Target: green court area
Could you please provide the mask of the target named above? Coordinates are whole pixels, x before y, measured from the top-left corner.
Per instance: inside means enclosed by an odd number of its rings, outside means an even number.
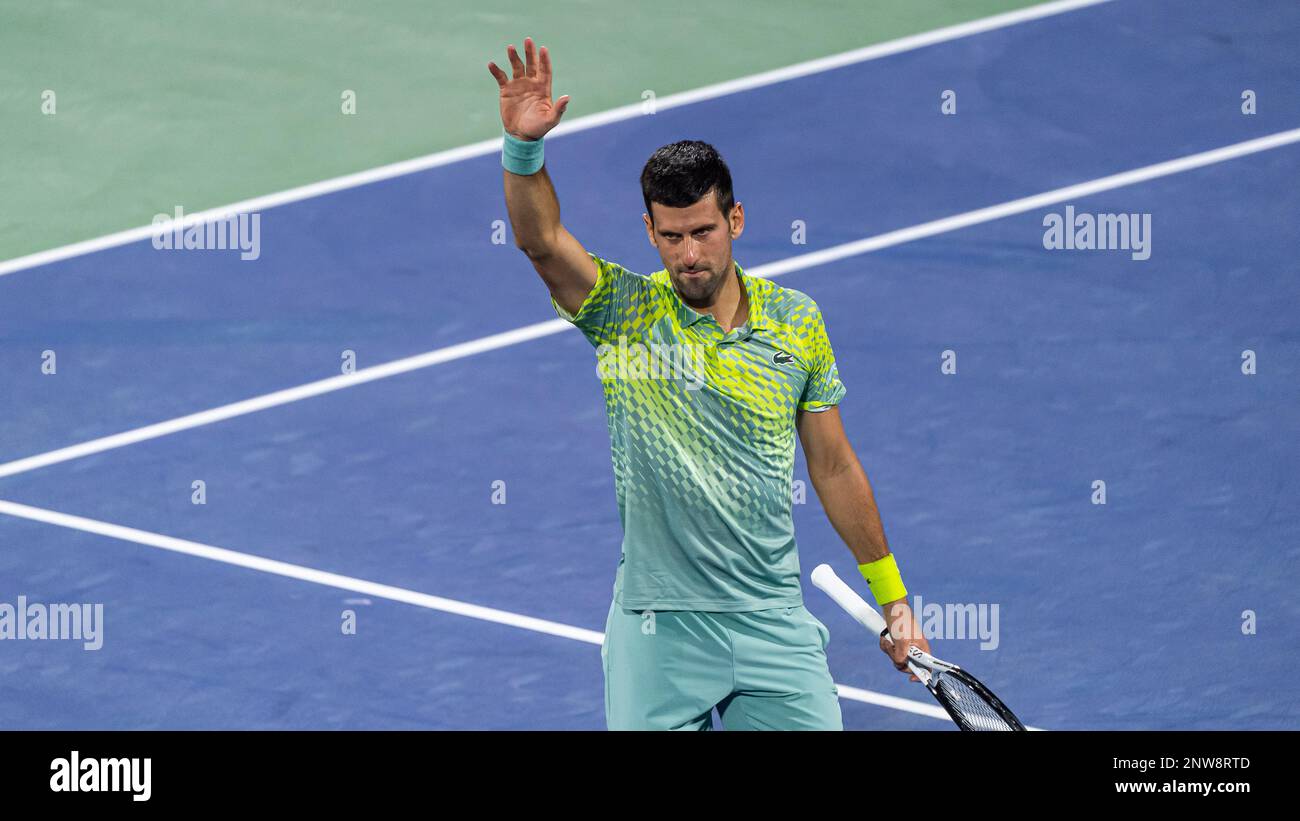
[[[556,94],[571,94],[570,119],[641,101],[646,89],[662,96],[1026,6],[1025,0],[825,0],[811,4],[750,0],[742,5],[664,0],[657,2],[452,3],[445,0],[389,0],[373,3],[313,2],[114,2],[52,0],[33,4],[5,3],[0,29],[0,135],[5,155],[0,174],[6,204],[0,219],[0,261],[151,223],[154,214],[199,211],[497,136],[500,128],[495,85],[485,68],[488,60],[504,61],[504,47],[529,35],[552,49],[556,64]]]

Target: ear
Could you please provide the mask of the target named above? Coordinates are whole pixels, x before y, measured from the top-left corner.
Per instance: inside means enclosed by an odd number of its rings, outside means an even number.
[[[656,241],[655,239],[653,225],[648,215],[643,213],[643,219],[649,241],[651,245],[657,247]]]
[[[744,216],[743,204],[738,201],[734,205],[729,220],[729,229],[733,240],[739,238],[743,232],[745,223]]]

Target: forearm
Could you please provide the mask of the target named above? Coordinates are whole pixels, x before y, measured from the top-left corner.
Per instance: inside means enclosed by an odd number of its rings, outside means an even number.
[[[531,257],[544,256],[554,248],[561,224],[558,198],[544,166],[536,174],[520,175],[503,170],[505,195],[508,213],[516,245]]]
[[[859,565],[879,560],[888,554],[889,550],[881,519],[870,484],[856,457],[832,471],[810,472],[816,490],[831,523],[849,548]],[[881,605],[884,615],[894,637],[921,636],[914,625],[911,611],[905,597]]]
[[[856,456],[850,455],[845,461],[831,468],[819,469],[810,468],[810,477],[828,518],[859,564],[865,564],[885,557],[889,550],[881,519],[869,481]]]

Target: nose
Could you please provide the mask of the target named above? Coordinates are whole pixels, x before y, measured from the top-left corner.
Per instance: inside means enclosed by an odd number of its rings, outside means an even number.
[[[697,241],[690,237],[687,237],[684,250],[683,261],[687,266],[693,268],[700,257]]]

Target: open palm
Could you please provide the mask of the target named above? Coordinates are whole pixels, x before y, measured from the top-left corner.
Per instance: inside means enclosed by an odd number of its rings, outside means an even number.
[[[567,107],[570,98],[567,94],[556,101],[552,101],[552,71],[548,50],[544,46],[537,55],[532,38],[525,38],[524,45],[526,62],[521,60],[514,46],[509,45],[507,51],[514,76],[508,78],[503,70],[490,61],[487,67],[497,81],[500,92],[500,107],[502,122],[506,131],[517,138],[534,140],[539,139],[557,125]]]

